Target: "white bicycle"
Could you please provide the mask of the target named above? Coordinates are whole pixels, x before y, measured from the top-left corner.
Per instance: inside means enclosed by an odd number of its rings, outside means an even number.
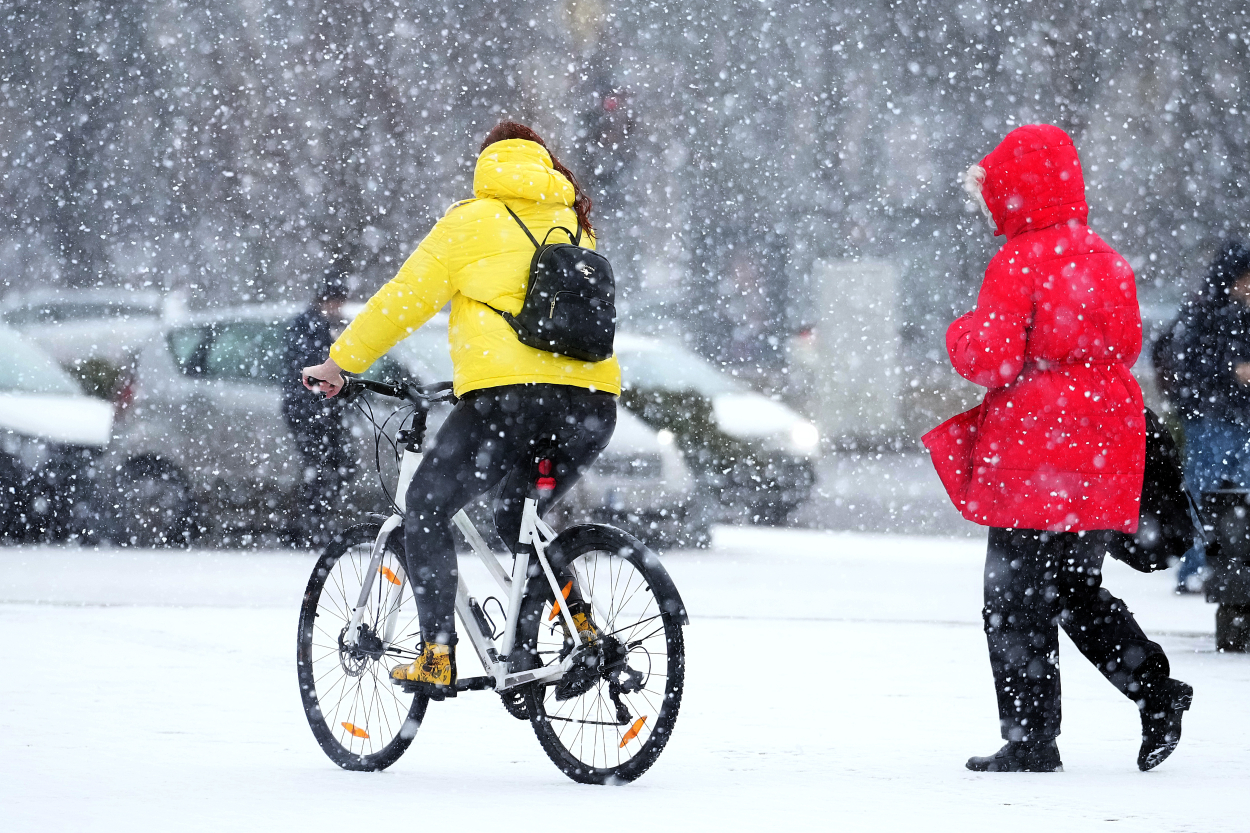
[[[634,781],[655,762],[671,735],[681,703],[685,663],[682,627],[689,621],[678,591],[656,555],[628,533],[602,524],[575,525],[558,534],[537,515],[537,486],[525,503],[518,550],[507,571],[462,510],[453,521],[496,582],[503,602],[492,596],[479,603],[461,576],[454,610],[486,674],[457,680],[456,691],[497,691],[510,715],[530,722],[544,750],[561,771],[577,782],[596,784]],[[407,750],[421,725],[429,700],[424,694],[404,692],[390,682],[391,667],[412,662],[421,650],[415,598],[406,577],[402,530],[406,488],[420,460],[428,403],[451,399],[450,385],[385,384],[350,376],[342,394],[350,399],[367,391],[408,402],[413,413],[397,436],[400,462],[394,514],[382,523],[352,526],[320,555],[303,597],[298,630],[298,677],[305,714],[322,749],[339,767],[374,772],[390,766]],[[597,635],[578,631],[570,613],[574,606],[590,611]],[[534,481],[550,471],[550,462],[536,456]],[[485,609],[491,602],[499,606],[493,619]]]

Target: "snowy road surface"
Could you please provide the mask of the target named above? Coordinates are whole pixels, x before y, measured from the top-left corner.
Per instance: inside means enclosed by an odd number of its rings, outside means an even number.
[[[982,540],[722,528],[709,552],[671,554],[665,559],[693,615],[688,632],[688,687],[672,743],[642,780],[621,788],[585,787],[569,781],[547,760],[527,724],[512,719],[488,693],[434,705],[406,757],[383,774],[341,772],[323,756],[306,725],[296,690],[293,659],[297,608],[311,559],[286,552],[141,552],[43,548],[0,549],[0,831],[380,830],[483,829],[489,821],[511,830],[816,830],[871,831],[1021,830],[1250,831],[1250,657],[1213,652],[1213,606],[1170,595],[1170,576],[1141,576],[1113,563],[1105,583],[1136,611],[1143,626],[1169,650],[1176,673],[1197,691],[1180,750],[1157,771],[1142,775],[1134,766],[1140,727],[1135,709],[1100,678],[1065,639],[1061,650],[1066,710],[1060,746],[1067,772],[1050,775],[984,775],[963,770],[964,758],[999,747],[993,693],[978,617]]]

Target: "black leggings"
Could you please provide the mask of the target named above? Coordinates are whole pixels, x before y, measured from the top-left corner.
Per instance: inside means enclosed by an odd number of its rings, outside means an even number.
[[[1148,639],[1124,603],[1101,586],[1105,545],[1102,532],[1079,533],[990,528],[984,586],[984,622],[997,695],[1002,735],[1006,741],[1052,740],[1059,734],[1061,714],[1058,627],[1062,627],[1082,654],[1123,694],[1138,701],[1144,683],[1170,674],[1169,663],[1161,647]]]
[[[494,503],[494,518],[497,531],[507,546],[516,552],[525,498],[534,492],[536,450],[551,447],[556,487],[538,502],[540,516],[565,494],[608,444],[616,423],[616,399],[610,394],[564,385],[537,384],[498,387],[472,392],[458,402],[428,447],[406,493],[405,546],[408,573],[415,592],[422,635],[427,642],[455,643],[454,603],[459,579],[451,517],[470,502],[498,485]]]

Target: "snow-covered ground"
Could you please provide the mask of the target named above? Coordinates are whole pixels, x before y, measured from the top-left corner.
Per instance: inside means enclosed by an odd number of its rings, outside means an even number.
[[[1140,728],[1136,712],[1064,641],[1065,722],[1060,746],[1067,772],[1050,775],[991,775],[966,772],[963,760],[999,747],[994,699],[979,617],[982,540],[721,528],[711,551],[674,553],[665,558],[693,616],[687,635],[689,672],[682,712],[669,748],[639,782],[620,788],[585,787],[566,780],[545,757],[527,724],[511,719],[489,693],[433,705],[412,749],[389,771],[369,775],[340,771],[322,755],[304,721],[294,680],[296,610],[312,560],[287,552],[143,552],[42,548],[0,549],[0,784],[0,829],[7,831],[92,830],[376,830],[481,829],[491,823],[517,830],[1019,830],[1246,831],[1250,823],[1245,797],[1250,774],[1250,656],[1218,654],[1213,649],[1213,608],[1195,597],[1174,598],[1169,576],[1141,576],[1112,563],[1105,584],[1127,601],[1197,693],[1180,749],[1157,771],[1143,775],[1134,766]]]

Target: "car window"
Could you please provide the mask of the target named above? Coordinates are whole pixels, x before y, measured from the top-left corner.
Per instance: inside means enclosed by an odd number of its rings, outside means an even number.
[[[21,392],[41,394],[80,394],[81,390],[71,377],[49,356],[38,348],[26,342],[12,332],[0,330],[0,355],[4,355],[5,361],[0,363],[0,392]]]
[[[623,380],[626,385],[653,390],[694,391],[706,396],[747,391],[746,387],[728,374],[700,357],[682,348],[666,345],[664,349],[645,349],[629,351],[618,351],[617,357],[621,367]]]
[[[167,336],[167,344],[177,366],[186,375],[198,375],[203,372],[203,354],[202,347],[206,337],[209,333],[209,328],[205,326],[196,326],[173,329]]]
[[[280,381],[282,370],[284,327],[261,321],[237,321],[212,325],[211,341],[204,357],[203,375],[212,378],[230,379],[275,384]]]
[[[432,326],[419,329],[400,342],[394,349],[395,354],[408,369],[407,374],[421,376],[423,383],[428,384],[452,380],[454,373],[448,343],[446,328]]]

